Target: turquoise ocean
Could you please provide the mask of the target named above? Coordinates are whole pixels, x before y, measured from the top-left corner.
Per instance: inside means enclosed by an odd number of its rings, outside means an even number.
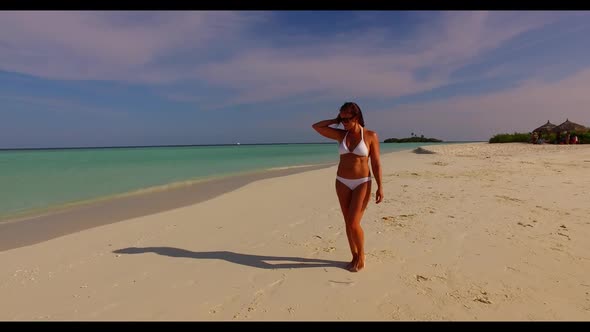
[[[318,144],[231,145],[164,147],[96,148],[24,150],[0,150],[0,221],[20,216],[38,213],[70,205],[159,188],[167,188],[208,179],[284,167],[337,163],[339,157],[336,143]],[[446,143],[381,143],[381,153],[412,149],[425,145]]]

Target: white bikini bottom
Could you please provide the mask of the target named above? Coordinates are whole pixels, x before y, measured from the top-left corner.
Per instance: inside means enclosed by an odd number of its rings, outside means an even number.
[[[336,179],[345,185],[350,189],[353,190],[359,185],[366,182],[371,181],[371,177],[360,178],[356,179],[348,179],[337,176],[336,175]]]

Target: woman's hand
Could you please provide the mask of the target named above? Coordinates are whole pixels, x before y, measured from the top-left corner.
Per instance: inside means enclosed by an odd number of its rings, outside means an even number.
[[[380,187],[379,186],[376,192],[376,204],[379,204],[383,199],[383,189]]]

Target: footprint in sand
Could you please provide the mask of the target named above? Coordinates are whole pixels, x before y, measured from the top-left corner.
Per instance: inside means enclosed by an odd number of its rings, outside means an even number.
[[[501,199],[515,202],[522,203],[523,201],[519,199],[510,197],[509,196],[501,195],[496,195],[496,197]]]
[[[557,232],[557,236],[558,235],[565,237],[569,240],[571,240],[571,237],[570,239],[569,235],[559,232]]]
[[[242,315],[244,319],[245,318],[249,318],[248,313],[250,313],[259,310],[260,303],[262,297],[266,295],[266,293],[271,292],[278,286],[279,286],[286,281],[286,275],[283,273],[282,277],[274,281],[255,292],[254,296],[252,300],[248,305],[248,307],[244,310],[243,308],[241,311],[234,315],[234,318],[241,318]],[[261,310],[266,312],[266,308]]]
[[[394,216],[386,216],[381,218],[385,224],[393,226],[396,222],[396,220]]]
[[[329,284],[333,287],[338,286],[354,286],[355,284],[355,282],[353,281],[343,281],[331,280],[327,280],[332,284]]]
[[[479,291],[479,294],[476,294],[472,301],[479,302],[486,304],[493,304],[493,302],[489,299],[488,294],[486,291],[483,290]]]
[[[396,258],[395,254],[392,251],[385,249],[382,250],[369,252],[365,253],[367,257],[371,257],[376,260],[374,261],[381,262],[385,259],[392,258]]]
[[[383,222],[389,225],[391,225],[400,227],[404,227],[407,226],[401,222],[406,221],[407,221],[414,218],[416,214],[411,214],[405,215],[407,214],[400,214],[402,215],[394,216],[389,216],[383,217],[381,218]]]
[[[422,281],[426,281],[430,280],[429,278],[421,275],[416,275],[416,279],[418,282]]]
[[[493,304],[488,298],[487,296],[478,296],[473,300],[476,301],[486,304]]]
[[[520,272],[521,271],[517,269],[509,266],[506,266],[505,269],[507,270],[511,270],[516,272]]]

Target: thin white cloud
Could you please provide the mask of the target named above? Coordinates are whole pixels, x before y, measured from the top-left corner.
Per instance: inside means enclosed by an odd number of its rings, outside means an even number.
[[[233,101],[237,103],[244,103],[273,100],[306,93],[322,93],[326,95],[349,95],[353,97],[380,97],[391,98],[424,91],[450,83],[450,73],[473,60],[476,56],[498,47],[503,43],[527,31],[540,27],[561,17],[557,14],[532,14],[516,15],[512,13],[476,12],[449,12],[418,30],[412,38],[414,44],[409,48],[407,43],[396,44],[392,41],[390,47],[381,46],[387,41],[387,34],[379,30],[373,34],[367,34],[360,31],[339,34],[332,40],[310,46],[296,46],[279,49],[267,47],[247,50],[236,55],[230,60],[202,66],[197,73],[216,85],[235,89],[239,94]],[[430,72],[426,79],[416,78],[416,71],[427,68]]]
[[[150,64],[162,56],[187,49],[205,50],[213,41],[238,37],[242,28],[252,22],[252,15],[232,12],[76,12],[46,12],[27,11],[23,12],[0,12],[0,69],[49,78],[72,79],[139,80],[158,81],[182,78],[183,69],[171,72],[162,65]]]
[[[4,102],[4,105],[7,102],[23,104],[29,105],[38,108],[58,114],[74,115],[93,115],[103,117],[107,116],[111,118],[121,118],[129,115],[127,112],[106,107],[101,107],[74,101],[69,99],[46,97],[30,96],[11,94],[0,94],[0,101]],[[10,124],[10,119],[9,117],[2,121],[6,124]],[[8,107],[4,106],[2,111],[11,112],[11,111]]]
[[[590,95],[587,88],[590,84],[590,67],[561,80],[552,82],[534,79],[524,82],[516,88],[477,96],[460,96],[438,101],[403,105],[385,110],[370,112],[367,117],[381,132],[399,135],[408,135],[405,131],[410,130],[423,133],[428,136],[440,136],[448,139],[465,140],[486,140],[498,133],[529,132],[549,120],[558,125],[567,119],[590,127]]]
[[[335,34],[329,39],[306,35],[285,36],[281,47],[271,47],[267,39],[273,32],[255,35],[248,32],[250,28],[267,20],[273,13],[226,12],[36,12],[0,12],[0,70],[11,71],[49,78],[66,79],[95,79],[155,83],[195,80],[236,93],[233,97],[208,103],[227,105],[279,100],[300,95],[321,95],[327,98],[345,96],[352,98],[371,97],[391,98],[424,91],[450,83],[450,73],[490,50],[518,35],[572,14],[541,12],[446,12],[436,16],[402,41],[390,40],[389,27],[374,27]],[[210,56],[217,49],[229,52],[229,58],[211,62]],[[201,100],[202,93],[195,89],[193,100]],[[426,70],[428,75],[417,77],[419,70]]]

